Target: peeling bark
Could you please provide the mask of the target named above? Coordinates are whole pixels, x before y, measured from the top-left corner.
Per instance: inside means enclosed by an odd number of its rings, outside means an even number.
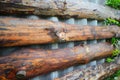
[[[93,60],[94,60],[110,56],[111,55],[113,50],[114,50],[113,46],[112,46],[108,43],[100,43],[96,44],[82,45],[72,48],[67,48],[54,50],[50,50],[34,49],[24,49],[24,48],[8,55],[4,56],[0,56],[0,75],[2,75],[6,76],[6,78],[11,80],[15,80],[15,77],[17,73],[20,73],[20,71],[24,71],[24,74],[25,78],[30,78],[43,74],[53,71],[66,68],[77,64],[85,64]]]
[[[118,10],[113,9],[109,7],[100,5],[98,4],[87,2],[83,0],[79,0],[75,1],[71,0],[38,0],[40,1],[32,0],[5,0],[3,1],[4,0],[0,1],[0,12],[3,13],[21,14],[34,14],[38,15],[53,16],[69,17],[84,18],[88,18],[101,20],[111,17],[111,18],[120,19],[120,11]]]

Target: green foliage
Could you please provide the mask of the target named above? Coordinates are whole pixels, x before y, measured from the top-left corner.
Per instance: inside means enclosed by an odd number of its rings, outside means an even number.
[[[107,58],[106,61],[106,62],[110,62],[108,63],[115,61],[114,58],[115,57],[119,55],[120,54],[120,50],[119,49],[115,49],[112,53],[112,56]]]
[[[111,43],[114,45],[118,43],[118,39],[116,38],[112,38]]]
[[[119,55],[120,54],[120,50],[119,49],[115,49],[112,53],[113,58],[114,57]]]
[[[106,0],[106,3],[105,4],[116,9],[120,9],[120,0]]]
[[[120,22],[114,19],[108,18],[104,21],[105,25],[116,25],[120,26]]]
[[[112,38],[111,41],[112,45],[115,46],[116,49],[112,52],[112,56],[107,58],[106,61],[107,62],[113,62],[114,61],[114,57],[117,57],[120,53],[120,51],[117,46],[118,46],[119,39],[117,38]]]
[[[118,42],[120,39],[116,38],[112,38],[111,41],[112,45],[116,48],[113,52],[111,57],[108,57],[106,60],[106,62],[113,62],[114,61],[114,57],[118,56],[120,54],[120,50],[117,48],[119,47]],[[116,25],[120,26],[120,22],[114,19],[108,18],[104,21],[105,25]]]
[[[112,45],[116,48],[112,53],[112,56],[107,58],[106,61],[106,62],[110,62],[108,63],[115,61],[115,59],[114,58],[120,55],[120,39],[116,38],[112,38],[111,41]],[[106,0],[106,5],[110,6],[116,9],[120,9],[120,0]],[[115,19],[108,18],[104,21],[105,25],[115,25],[120,26],[120,21],[115,20]],[[120,70],[117,71],[117,72],[110,76],[104,79],[105,80],[120,80]],[[118,77],[119,77],[119,78],[118,79]]]
[[[115,78],[120,77],[120,70],[117,71],[117,72],[110,76],[104,79],[105,80],[119,80]]]
[[[110,62],[109,63],[114,61],[114,59],[109,57],[109,58],[106,59],[106,62]]]
[[[113,38],[112,37],[111,42],[116,49],[120,50],[120,38]]]

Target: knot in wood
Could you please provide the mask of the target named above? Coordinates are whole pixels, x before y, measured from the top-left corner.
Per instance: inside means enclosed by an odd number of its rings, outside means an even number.
[[[60,41],[65,41],[66,39],[66,33],[64,32],[57,32],[56,34]]]

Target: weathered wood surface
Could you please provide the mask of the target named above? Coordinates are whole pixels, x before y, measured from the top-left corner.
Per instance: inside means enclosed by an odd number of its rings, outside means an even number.
[[[93,60],[94,60],[110,56],[111,55],[113,50],[114,50],[113,46],[110,45],[112,44],[106,43],[98,43],[98,44],[80,45],[73,48],[67,48],[54,50],[50,50],[34,49],[24,49],[24,48],[20,50],[5,56],[0,56],[0,75],[6,76],[6,78],[11,79],[9,80],[14,80],[15,77],[17,73],[19,73],[21,71],[25,71],[24,76],[25,74],[25,78],[34,77],[43,74],[53,71],[63,69],[72,66],[76,64],[85,64]]]
[[[101,20],[111,17],[111,18],[120,19],[120,11],[118,10],[113,9],[109,7],[93,3],[88,2],[84,0],[79,0],[75,1],[71,0],[38,0],[40,1],[32,0],[3,0],[1,1],[0,2],[0,11],[1,13],[5,13],[22,14],[34,14],[38,15],[53,16],[67,17],[85,18],[88,18]]]
[[[78,70],[71,72],[64,76],[60,78],[54,80],[102,80],[106,77],[111,75],[117,71],[118,70],[120,70],[120,58],[119,58],[117,59],[115,60],[117,61],[110,63],[106,63],[95,66],[89,67],[85,69],[79,70]]]
[[[114,26],[96,26],[98,27],[92,26],[85,26],[71,25],[59,22],[55,22],[44,20],[31,20],[19,18],[0,18],[0,47],[5,46],[19,46],[23,45],[38,44],[52,43],[57,42],[74,41],[86,40],[99,39],[109,38],[116,37],[120,37],[120,27]]]

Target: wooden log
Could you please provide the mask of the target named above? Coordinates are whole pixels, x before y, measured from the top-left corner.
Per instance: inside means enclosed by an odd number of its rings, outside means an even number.
[[[57,80],[88,80],[86,79],[93,80],[105,80],[103,79],[113,74],[118,70],[120,70],[120,58],[117,59],[117,60],[111,63],[106,63],[95,66],[90,67],[86,68],[87,69],[73,71],[60,78],[54,79]],[[119,80],[118,78],[117,80]]]
[[[111,17],[111,18],[120,19],[120,13],[119,13],[120,11],[118,10],[113,9],[109,7],[93,3],[84,1],[84,0],[75,1],[69,0],[38,0],[40,1],[32,0],[33,1],[27,0],[3,0],[1,1],[0,2],[0,13],[5,13],[9,14],[7,13],[18,14],[34,14],[38,15],[53,16],[67,17],[85,18],[88,18],[101,20]]]
[[[112,46],[108,43],[98,43],[98,44],[80,45],[73,48],[67,48],[54,50],[50,50],[34,49],[24,49],[24,48],[8,55],[4,56],[0,56],[0,75],[2,75],[6,76],[7,79],[14,80],[17,75],[17,73],[21,73],[19,72],[24,71],[23,75],[24,73],[25,78],[30,78],[43,74],[53,71],[66,68],[72,66],[76,64],[84,64],[90,62],[90,61],[99,59],[107,57],[111,55],[113,50],[114,50],[113,46]]]
[[[19,18],[0,18],[0,47],[11,46],[19,46],[23,45],[38,44],[52,43],[57,42],[74,41],[86,40],[99,39],[109,38],[116,37],[120,37],[120,27],[114,26],[103,26],[105,27],[99,26],[97,27],[93,26],[85,26],[71,25],[59,22],[55,22],[44,20],[31,20]]]

